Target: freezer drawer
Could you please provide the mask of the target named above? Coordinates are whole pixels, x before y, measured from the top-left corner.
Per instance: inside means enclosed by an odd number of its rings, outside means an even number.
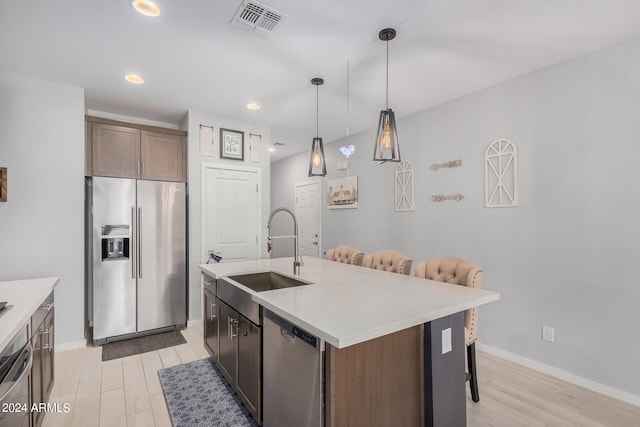
[[[321,340],[269,311],[264,309],[263,336],[263,427],[293,426],[302,427],[323,427],[324,408],[323,383],[324,374],[323,369],[324,346]]]

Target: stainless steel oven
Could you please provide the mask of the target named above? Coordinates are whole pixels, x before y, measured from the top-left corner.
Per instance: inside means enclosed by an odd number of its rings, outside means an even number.
[[[5,349],[0,352],[0,427],[28,427],[30,418],[29,395],[29,375],[33,359],[32,349],[28,339],[28,330],[25,325],[16,335]]]

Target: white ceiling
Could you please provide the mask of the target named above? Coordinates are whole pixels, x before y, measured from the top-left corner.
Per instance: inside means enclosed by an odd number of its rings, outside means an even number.
[[[189,109],[245,122],[271,125],[272,142],[285,143],[271,158],[278,159],[309,148],[316,129],[316,91],[309,79],[317,76],[325,78],[325,85],[319,87],[320,133],[326,143],[363,130],[375,127],[379,111],[385,107],[385,43],[378,39],[379,30],[392,26],[399,34],[390,44],[390,107],[402,117],[526,73],[640,35],[640,0],[259,0],[289,17],[268,39],[229,24],[242,0],[157,0],[162,12],[158,18],[147,18],[133,11],[129,0],[36,0],[28,1],[0,0],[0,71],[86,88],[86,109],[175,124],[179,124]],[[128,73],[138,73],[147,80],[143,86],[134,86],[121,78]],[[248,111],[244,105],[256,101],[264,107],[259,111]],[[347,104],[347,74],[350,79]]]

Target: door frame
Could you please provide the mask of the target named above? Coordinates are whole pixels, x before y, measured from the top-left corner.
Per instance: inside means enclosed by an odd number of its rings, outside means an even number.
[[[311,184],[318,184],[318,216],[317,214],[318,222],[318,258],[323,260],[324,256],[322,242],[322,205],[323,201],[322,194],[322,179],[317,178],[313,179],[310,179],[306,181],[300,182],[294,184],[294,214],[297,208],[297,204],[296,191],[298,187]]]
[[[237,166],[226,163],[208,162],[201,162],[201,178],[200,199],[201,209],[200,228],[201,236],[200,240],[201,244],[201,259],[204,264],[208,260],[205,235],[206,227],[206,173],[208,169],[219,169],[227,171],[234,171],[256,173],[256,178],[257,190],[256,195],[258,202],[256,203],[257,235],[258,240],[256,247],[255,259],[260,259],[263,237],[261,231],[262,227],[262,170],[258,168],[246,166]]]

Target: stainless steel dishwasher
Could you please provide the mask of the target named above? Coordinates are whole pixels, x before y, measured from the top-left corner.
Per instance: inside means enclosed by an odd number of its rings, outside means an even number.
[[[263,327],[263,427],[320,427],[324,425],[323,361],[324,355],[324,342],[301,328],[265,309]]]

